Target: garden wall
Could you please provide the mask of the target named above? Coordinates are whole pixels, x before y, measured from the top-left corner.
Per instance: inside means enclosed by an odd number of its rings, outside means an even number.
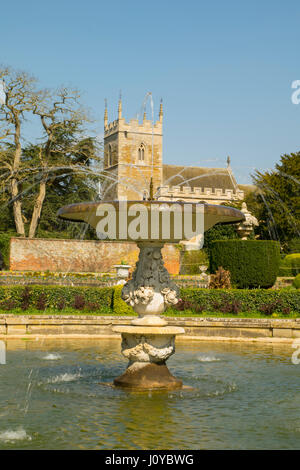
[[[177,336],[177,340],[188,338],[207,340],[255,341],[274,342],[291,342],[300,337],[300,319],[286,319],[216,318],[194,318],[182,317],[174,318],[168,317],[169,326],[182,326],[185,330],[185,334]],[[0,315],[0,338],[26,337],[45,336],[53,335],[64,336],[91,335],[103,337],[115,336],[117,339],[120,335],[113,332],[113,327],[120,325],[129,325],[133,317],[116,316],[52,315]]]
[[[50,239],[11,238],[10,247],[10,270],[15,271],[39,271],[66,272],[108,272],[113,271],[113,265],[118,264],[123,260],[134,266],[138,258],[139,250],[135,243],[114,243],[102,241],[84,240]],[[180,252],[174,245],[166,244],[162,250],[165,266],[171,274],[178,274],[180,266]]]

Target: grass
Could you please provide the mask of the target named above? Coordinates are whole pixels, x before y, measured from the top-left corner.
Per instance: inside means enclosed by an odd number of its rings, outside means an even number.
[[[191,310],[179,311],[173,310],[165,313],[165,316],[170,317],[196,317],[209,318],[213,317],[224,318],[260,318],[264,319],[271,318],[294,319],[300,317],[299,312],[292,312],[287,315],[280,312],[276,313],[276,312],[270,315],[266,315],[259,311],[252,311],[240,312],[236,314],[230,313],[224,313],[217,311],[204,311],[201,313]]]
[[[267,318],[292,319],[299,318],[300,316],[298,312],[292,312],[288,315],[284,315],[283,313],[277,313],[275,312],[271,315],[266,315],[258,311],[239,312],[238,314],[227,313],[223,313],[216,311],[205,311],[201,313],[190,310],[181,311],[173,309],[168,309],[164,315],[167,317],[194,317],[209,318],[213,317],[224,318],[261,318],[265,319]],[[31,308],[27,310],[22,310],[21,308],[17,308],[10,310],[0,310],[0,314],[5,315],[9,314],[20,315],[84,315],[112,316],[116,314],[111,310],[97,310],[91,311],[86,309],[80,310],[69,307],[62,310],[58,310],[53,308],[48,308],[44,310],[39,310],[35,308]],[[133,316],[137,314],[117,314],[117,316]]]

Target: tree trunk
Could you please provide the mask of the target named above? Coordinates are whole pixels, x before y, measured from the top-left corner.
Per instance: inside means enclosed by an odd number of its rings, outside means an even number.
[[[18,181],[14,176],[11,181],[12,196],[13,202],[13,207],[14,219],[17,233],[25,237],[25,229],[23,220],[22,215],[22,204],[20,199],[18,199],[19,191],[18,185]],[[13,168],[15,174],[19,169],[21,158],[21,152],[22,152],[20,140],[20,121],[18,115],[13,110],[15,119],[15,133],[14,137],[15,147],[14,157]]]
[[[18,183],[17,181],[14,177],[11,181],[11,192],[13,200],[13,211],[15,224],[17,233],[20,235],[25,237],[25,230],[22,215],[21,204],[20,200],[16,199],[18,195]]]
[[[45,198],[46,192],[46,181],[42,180],[40,184],[39,193],[35,202],[31,220],[29,231],[29,238],[34,238],[40,218],[43,204]]]

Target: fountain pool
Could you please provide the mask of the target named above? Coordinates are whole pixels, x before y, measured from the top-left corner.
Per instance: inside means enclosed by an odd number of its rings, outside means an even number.
[[[109,382],[123,371],[126,360],[119,355],[120,341],[116,339],[107,340],[91,339],[85,340],[65,339],[7,340],[7,365],[0,365],[0,398],[1,402],[0,419],[0,449],[224,449],[295,449],[299,447],[300,429],[300,393],[299,384],[300,366],[292,364],[291,357],[293,350],[290,345],[203,342],[197,341],[178,341],[176,356],[169,359],[169,370],[182,378],[185,384],[192,386],[194,390],[154,391],[136,392],[99,384],[99,382]]]

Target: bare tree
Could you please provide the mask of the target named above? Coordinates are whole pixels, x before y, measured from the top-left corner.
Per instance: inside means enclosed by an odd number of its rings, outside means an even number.
[[[11,193],[14,217],[17,233],[25,237],[25,232],[24,221],[22,217],[22,203],[19,192],[19,185],[21,165],[22,146],[21,145],[21,128],[27,114],[33,111],[39,101],[40,95],[35,88],[36,79],[23,72],[14,72],[9,67],[0,68],[0,79],[3,85],[3,100],[0,106],[0,140],[10,146],[10,151],[6,153],[6,158],[2,158],[0,170],[8,172],[8,177]]]
[[[85,126],[90,120],[80,104],[78,91],[62,88],[54,92],[36,89],[36,80],[24,72],[16,72],[8,68],[0,68],[0,80],[3,84],[2,99],[0,103],[0,146],[0,178],[5,181],[13,208],[13,212],[16,229],[18,234],[26,236],[25,225],[29,222],[29,237],[33,238],[36,233],[47,191],[47,187],[56,178],[63,174],[79,174],[83,177],[88,178],[87,169],[91,161],[101,160],[96,141],[85,134]],[[27,117],[35,118],[40,122],[43,134],[38,143],[32,146],[31,150],[22,148],[23,124]],[[22,201],[27,196],[22,189],[22,183],[34,178],[34,191],[30,191],[33,202],[32,211],[27,221],[22,210]]]
[[[40,172],[39,191],[35,201],[29,231],[29,237],[34,237],[41,214],[43,204],[46,194],[47,182],[56,176],[57,172],[62,170],[66,172],[71,171],[77,171],[83,174],[85,169],[84,165],[91,159],[91,146],[87,145],[86,148],[83,144],[83,125],[87,123],[88,119],[87,113],[83,111],[78,101],[80,97],[78,91],[65,88],[61,88],[54,94],[49,94],[47,98],[42,102],[37,103],[33,113],[39,116],[43,128],[45,139],[41,145],[39,153],[40,167]],[[76,160],[76,155],[80,151],[81,159],[80,166]],[[96,159],[96,153],[92,157]]]

